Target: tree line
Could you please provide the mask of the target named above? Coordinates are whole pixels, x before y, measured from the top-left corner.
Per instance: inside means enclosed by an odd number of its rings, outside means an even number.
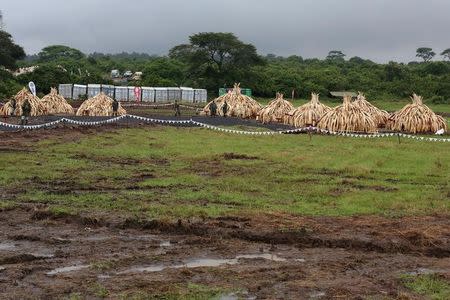
[[[399,63],[392,61],[386,64],[381,64],[359,57],[346,58],[346,54],[338,50],[331,50],[325,59],[311,58],[305,59],[297,55],[283,57],[272,54],[264,56],[259,55],[255,46],[241,41],[233,33],[200,33],[190,36],[189,43],[174,46],[165,57],[140,53],[126,53],[112,54],[94,53],[87,55],[76,49],[59,45],[48,46],[36,55],[26,57],[23,48],[16,44],[8,33],[0,31],[0,98],[9,97],[30,81],[34,81],[41,93],[48,93],[51,86],[56,86],[60,83],[78,83],[82,84],[97,83],[111,84],[110,70],[117,69],[123,72],[127,70],[144,72],[140,81],[129,82],[130,85],[151,86],[191,86],[195,88],[207,88],[210,94],[216,94],[219,88],[232,86],[237,80],[241,85],[252,89],[255,96],[266,97],[273,97],[276,91],[290,95],[293,90],[296,97],[308,98],[311,92],[317,92],[324,96],[328,95],[330,91],[364,91],[371,99],[389,99],[393,100],[407,97],[414,92],[422,94],[429,101],[436,103],[450,103],[450,49],[442,50],[443,61],[431,61],[437,54],[430,48],[417,48],[416,55],[422,62]],[[15,77],[5,69],[11,70],[34,65],[40,66],[32,72]]]

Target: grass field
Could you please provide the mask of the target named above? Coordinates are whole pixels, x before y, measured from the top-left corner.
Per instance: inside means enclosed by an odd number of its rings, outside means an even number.
[[[396,138],[365,140],[328,136],[313,136],[311,142],[307,135],[288,135],[268,137],[254,137],[224,134],[200,129],[156,127],[120,129],[116,132],[103,132],[62,142],[60,137],[27,144],[20,151],[2,150],[0,181],[3,192],[1,206],[13,206],[19,202],[32,202],[45,203],[56,212],[66,213],[114,211],[132,215],[159,218],[253,214],[278,212],[305,215],[342,216],[368,214],[391,216],[407,215],[446,214],[450,213],[450,158],[447,143],[430,143],[405,140],[399,145]]]

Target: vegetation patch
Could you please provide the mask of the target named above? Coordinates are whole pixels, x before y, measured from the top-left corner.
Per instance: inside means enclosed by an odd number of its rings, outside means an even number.
[[[424,275],[416,275],[418,276],[410,275],[406,275],[402,277],[403,285],[414,292],[427,297],[434,300],[445,300],[450,299],[450,283],[438,275],[434,274],[426,274]]]

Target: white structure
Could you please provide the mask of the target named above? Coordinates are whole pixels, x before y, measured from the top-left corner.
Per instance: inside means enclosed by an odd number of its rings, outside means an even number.
[[[119,101],[128,101],[128,87],[122,86],[116,86],[115,89],[115,99]]]
[[[72,95],[72,99],[77,100],[78,100],[80,96],[85,95],[87,95],[87,87],[86,85],[82,85],[74,84],[73,89]]]
[[[201,103],[207,102],[208,98],[206,89],[195,89],[188,87],[169,87],[140,87],[140,95],[139,99],[136,99],[134,86],[118,86],[102,84],[89,84],[88,86],[76,84],[60,84],[58,88],[60,94],[65,98],[79,99],[80,95],[86,95],[90,98],[95,96],[101,92],[119,101],[132,101],[155,102],[164,103],[178,101]]]
[[[181,100],[181,89],[177,87],[169,87],[168,89],[167,87],[168,97],[168,101],[173,102],[176,100]]]
[[[155,89],[150,87],[142,87],[141,98],[143,102],[155,102]]]
[[[135,72],[132,77],[132,80],[141,80],[143,73],[144,72]]]
[[[88,98],[92,98],[101,93],[101,85],[99,84],[88,84]]]
[[[200,103],[207,102],[207,90],[205,89],[194,89],[194,102],[196,103]]]
[[[113,85],[109,85],[103,84],[101,86],[101,91],[108,96],[112,98],[114,98],[115,87]]]
[[[111,78],[118,78],[120,77],[120,73],[119,70],[115,69],[111,71]]]
[[[167,102],[168,100],[168,93],[167,88],[154,88],[155,92],[155,102]]]
[[[186,87],[181,87],[181,100],[183,101],[190,102],[194,102],[194,89]]]
[[[59,84],[58,89],[58,94],[67,99],[72,99],[72,95],[73,85],[71,84]]]
[[[32,66],[28,67],[20,68],[12,73],[16,77],[20,75],[28,74],[34,72],[37,68],[38,70],[39,66]]]

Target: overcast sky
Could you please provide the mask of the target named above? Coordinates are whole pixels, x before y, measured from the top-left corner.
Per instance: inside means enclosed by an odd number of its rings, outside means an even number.
[[[134,51],[152,54],[166,54],[171,47],[187,41],[188,36],[194,33],[208,31],[234,32],[244,42],[254,43],[260,54],[272,53],[285,56],[294,55],[324,58],[329,50],[342,50],[348,57],[359,56],[381,62],[392,60],[408,62],[415,59],[415,49],[421,46],[430,46],[438,53],[450,46],[450,0],[127,0],[1,0],[0,9],[3,13],[7,31],[12,34],[16,42],[23,46],[28,54],[36,53],[47,45],[62,44],[77,48],[86,53],[96,52],[115,53],[125,51]]]

